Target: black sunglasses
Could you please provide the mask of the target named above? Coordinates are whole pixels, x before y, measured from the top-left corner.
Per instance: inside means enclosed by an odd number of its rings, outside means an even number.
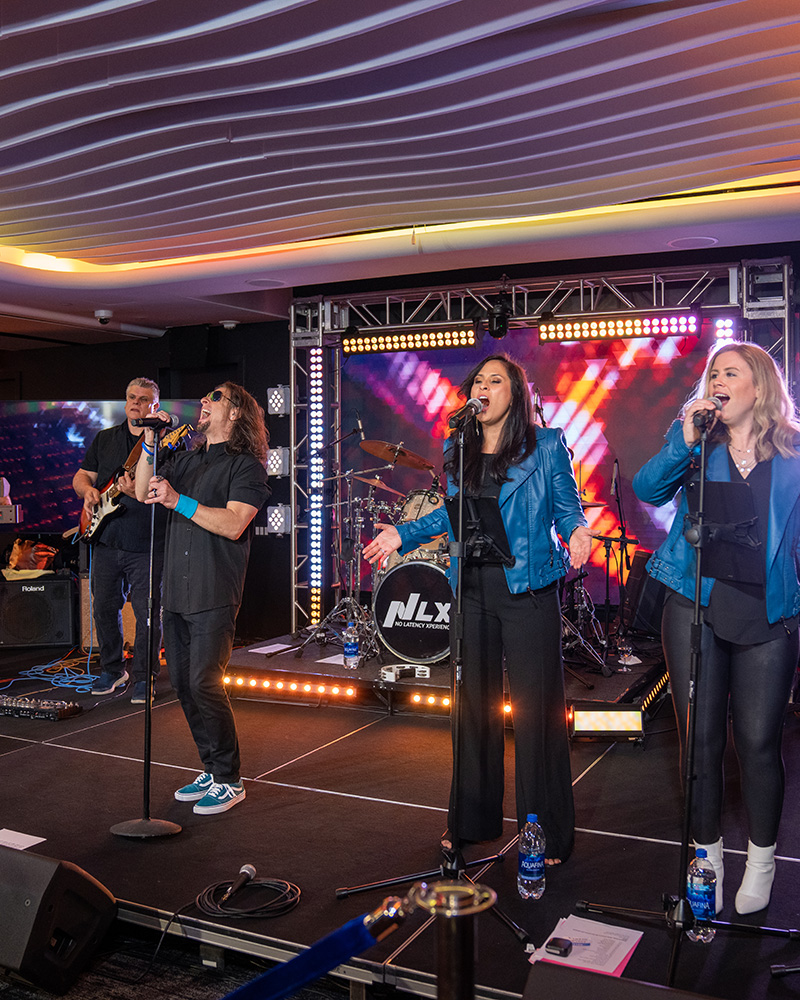
[[[229,401],[233,405],[235,405],[230,397],[226,396],[221,390],[216,389],[206,395],[206,397],[212,402],[216,402],[224,398]]]

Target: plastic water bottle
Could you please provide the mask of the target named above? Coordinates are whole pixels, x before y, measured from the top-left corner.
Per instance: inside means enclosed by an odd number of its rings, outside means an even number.
[[[359,665],[359,638],[358,631],[353,621],[349,621],[343,633],[344,668],[349,669],[357,669]]]
[[[715,937],[715,929],[707,924],[716,918],[716,874],[704,848],[697,848],[695,857],[689,865],[687,879],[687,898],[695,918],[695,926],[686,932],[690,940],[708,943]]]
[[[527,821],[519,836],[518,849],[519,853],[517,886],[520,896],[524,899],[539,899],[545,890],[545,836],[541,827],[538,823],[538,815],[533,813],[527,815]]]

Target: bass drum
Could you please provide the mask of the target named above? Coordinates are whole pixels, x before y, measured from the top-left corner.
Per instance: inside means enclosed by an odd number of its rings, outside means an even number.
[[[449,628],[452,591],[444,568],[431,560],[405,561],[384,574],[373,593],[373,616],[378,634],[386,647],[404,661],[421,664],[432,663],[446,658],[449,653]]]
[[[435,490],[419,490],[410,492],[403,502],[399,517],[395,523],[401,524],[417,520],[442,506],[444,502],[443,496]],[[401,564],[422,559],[447,560],[448,536],[446,533],[421,544],[421,546],[403,555],[395,551],[388,556],[386,563],[386,570],[390,570]]]

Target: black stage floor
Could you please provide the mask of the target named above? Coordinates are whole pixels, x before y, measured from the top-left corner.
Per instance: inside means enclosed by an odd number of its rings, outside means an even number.
[[[0,694],[73,699],[85,708],[79,715],[59,721],[0,716],[0,769],[3,839],[15,832],[43,839],[29,850],[78,864],[119,898],[121,920],[155,929],[177,910],[183,911],[171,930],[202,942],[271,959],[289,958],[353,918],[376,907],[389,889],[337,898],[336,889],[435,868],[440,864],[438,841],[444,826],[450,762],[448,721],[444,716],[394,713],[379,705],[358,708],[236,698],[234,706],[240,732],[247,800],[226,814],[201,818],[172,794],[198,771],[196,752],[166,677],[160,678],[152,717],[151,816],[180,824],[182,833],[162,839],[128,840],[109,833],[112,825],[142,816],[144,709],[130,704],[128,693],[103,698],[51,688],[43,679],[12,679],[13,657],[6,654]],[[500,842],[466,851],[466,859],[507,849],[507,861],[471,871],[476,880],[496,890],[500,907],[540,945],[579,899],[659,911],[662,893],[677,890],[681,808],[675,730],[668,704],[649,725],[644,742],[574,742],[572,749],[578,830],[574,855],[563,867],[548,870],[546,892],[540,901],[521,901],[516,892],[515,828],[509,817]],[[710,946],[683,941],[675,987],[709,996],[735,998],[790,997],[800,994],[800,976],[771,978],[769,965],[798,963],[800,944],[783,937],[720,933]],[[385,984],[422,996],[435,995],[434,927],[416,913],[401,929],[337,970],[350,983]],[[797,925],[800,864],[800,720],[790,711],[786,721],[787,792],[773,899],[766,912],[740,920],[786,929]],[[300,887],[303,897],[294,911],[275,919],[236,920],[203,916],[192,901],[209,885],[232,878],[246,861],[264,878],[285,879]],[[477,918],[476,994],[488,998],[522,995],[531,970],[524,950],[515,937],[488,914]],[[734,757],[730,757],[725,825],[727,877],[724,919],[734,919],[733,898],[742,873],[746,840]],[[671,941],[664,921],[648,924],[632,918],[620,922],[645,931],[623,977],[662,985],[666,980]],[[505,815],[514,816],[513,734],[509,729]],[[54,650],[41,650],[39,662],[54,660]],[[584,671],[589,680],[621,680]],[[58,676],[54,666],[38,676]],[[567,977],[564,996],[574,995]]]

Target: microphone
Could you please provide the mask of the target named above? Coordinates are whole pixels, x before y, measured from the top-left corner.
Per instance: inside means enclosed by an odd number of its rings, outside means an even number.
[[[361,441],[365,441],[365,434],[359,412],[356,409],[357,427]]]
[[[136,427],[163,429],[176,428],[179,424],[179,418],[175,415],[169,415],[164,412],[162,415],[168,417],[168,420],[163,420],[159,415],[143,418],[138,418],[131,421],[132,425]]]
[[[472,416],[476,416],[483,411],[484,406],[481,400],[474,398],[470,398],[464,406],[451,415],[448,422],[450,428],[454,428],[462,421]]]
[[[612,497],[616,498],[617,494],[617,479],[619,463],[616,458],[614,461],[611,485],[610,489],[610,493]]]
[[[240,869],[236,878],[220,899],[220,904],[224,903],[248,883],[256,876],[256,870],[254,866],[250,864],[244,864]]]
[[[714,403],[715,410],[705,410],[696,412],[693,416],[693,422],[694,426],[700,429],[707,429],[716,417],[717,411],[721,411],[723,403],[717,396],[712,396],[708,401]]]

